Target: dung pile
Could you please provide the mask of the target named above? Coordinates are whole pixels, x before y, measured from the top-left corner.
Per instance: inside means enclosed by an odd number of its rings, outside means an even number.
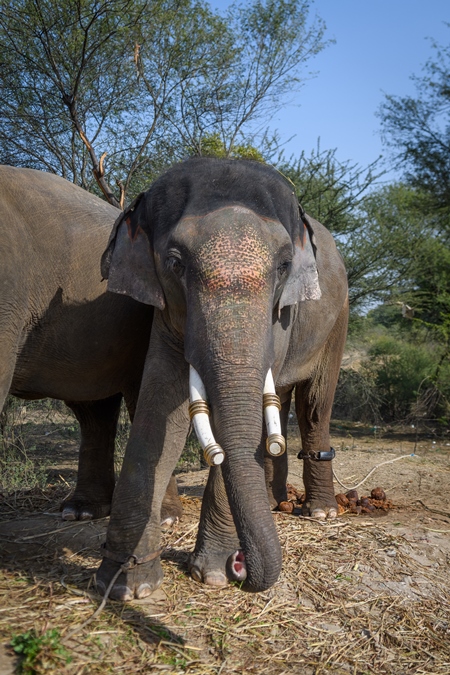
[[[367,515],[373,514],[377,511],[387,511],[396,507],[391,500],[387,499],[385,492],[382,487],[377,487],[371,490],[370,496],[359,496],[357,490],[350,490],[346,494],[342,493],[336,495],[336,499],[338,503],[338,515],[349,513],[356,515],[364,514]],[[292,484],[287,484],[287,500],[280,503],[278,507],[280,511],[296,515],[300,515],[300,509],[305,500],[305,494],[299,491]]]

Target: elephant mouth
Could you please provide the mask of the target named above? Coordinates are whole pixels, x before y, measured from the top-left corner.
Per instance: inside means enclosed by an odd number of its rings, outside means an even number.
[[[189,386],[190,397],[189,414],[196,434],[203,451],[205,461],[211,466],[220,465],[225,457],[225,453],[221,446],[216,442],[212,431],[209,419],[210,413],[206,389],[198,372],[190,365]],[[271,369],[269,369],[265,380],[263,392],[263,400],[264,416],[267,432],[266,448],[268,453],[273,456],[280,456],[286,451],[286,442],[281,430],[280,413],[281,407],[280,400],[276,393],[274,381]]]

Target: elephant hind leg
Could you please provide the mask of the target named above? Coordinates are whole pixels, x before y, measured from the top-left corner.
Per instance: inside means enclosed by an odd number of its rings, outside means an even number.
[[[183,509],[181,501],[179,497],[177,483],[175,474],[172,474],[162,502],[161,511],[161,525],[163,529],[168,528],[181,519],[183,513]]]
[[[115,483],[114,461],[115,438],[122,395],[117,393],[109,398],[97,401],[79,402],[66,401],[67,405],[74,413],[80,425],[81,437],[77,482],[74,492],[61,506],[63,520],[84,520],[100,518],[109,515]]]
[[[318,358],[310,378],[297,384],[295,397],[297,417],[301,435],[303,453],[313,455],[318,452],[330,451],[329,427],[334,397],[340,369],[346,336],[348,313],[348,305],[346,302]],[[321,519],[337,517],[337,505],[334,494],[332,464],[331,460],[304,459],[303,478],[306,494],[306,498],[303,508],[303,514]]]

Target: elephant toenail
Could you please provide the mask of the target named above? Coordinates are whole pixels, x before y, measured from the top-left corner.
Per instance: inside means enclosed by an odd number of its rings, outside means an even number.
[[[83,510],[80,514],[79,519],[82,520],[91,520],[93,519],[93,515],[92,512],[84,511]]]
[[[203,582],[203,576],[199,568],[195,567],[192,567],[190,571],[191,575],[192,578],[196,581],[200,583]]]
[[[330,508],[328,512],[328,519],[335,519],[337,516],[337,510],[334,508]]]
[[[142,583],[137,589],[136,594],[136,598],[141,599],[147,597],[153,593],[154,587],[151,585],[147,583]]]
[[[178,517],[174,517],[170,516],[161,521],[161,528],[164,530],[168,529],[174,525],[178,524],[179,519]]]
[[[72,509],[68,508],[62,511],[62,520],[69,521],[71,521],[76,520],[76,516],[75,512]]]
[[[311,513],[311,517],[320,520],[324,520],[328,517],[323,509],[314,509]]]
[[[115,585],[111,590],[109,596],[110,599],[115,600],[126,602],[134,599],[134,594],[132,590],[128,586],[120,585]]]
[[[227,585],[228,583],[226,576],[220,572],[210,572],[205,575],[205,584],[218,588],[221,588]]]

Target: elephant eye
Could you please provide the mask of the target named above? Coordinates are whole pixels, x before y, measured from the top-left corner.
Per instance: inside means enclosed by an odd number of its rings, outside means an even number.
[[[291,260],[285,260],[278,266],[277,271],[279,279],[283,278],[287,273],[289,270],[291,264]]]
[[[182,262],[180,253],[176,250],[169,250],[166,260],[166,268],[178,276],[182,276],[184,272],[184,266]]]

